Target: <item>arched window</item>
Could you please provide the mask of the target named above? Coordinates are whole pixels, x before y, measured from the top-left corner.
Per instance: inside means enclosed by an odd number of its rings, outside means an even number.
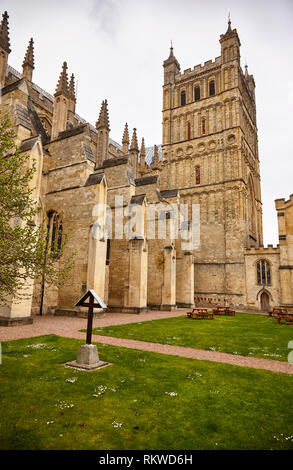
[[[196,101],[200,100],[200,87],[198,86],[197,85],[194,89],[194,100]]]
[[[270,263],[265,260],[261,260],[257,262],[257,284],[260,285],[270,285],[271,283],[271,270]]]
[[[48,219],[47,226],[47,237],[48,249],[51,251],[56,251],[56,252],[61,249],[62,243],[62,230],[63,232],[62,222],[57,212],[52,211],[47,214]]]
[[[191,138],[191,126],[190,122],[187,122],[187,140],[190,140]]]
[[[200,184],[200,167],[201,166],[197,165],[195,167],[195,184]]]
[[[201,122],[202,126],[201,126],[202,128],[202,133],[203,135],[206,134],[206,122],[205,118],[202,118],[202,124]]]
[[[181,106],[187,105],[186,104],[186,93],[187,92],[183,91],[181,93]]]
[[[215,81],[213,80],[212,79],[209,83],[209,96],[214,96],[215,94]]]

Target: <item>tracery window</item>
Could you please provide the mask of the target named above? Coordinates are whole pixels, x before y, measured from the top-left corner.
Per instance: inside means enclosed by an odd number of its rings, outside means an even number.
[[[265,260],[259,260],[257,264],[257,284],[260,285],[270,285],[271,283],[271,267],[269,262]]]
[[[63,230],[62,221],[60,217],[57,212],[53,211],[50,211],[47,215],[48,219],[47,226],[47,237],[48,249],[51,251],[56,251],[56,252],[61,249],[62,243],[62,234]]]

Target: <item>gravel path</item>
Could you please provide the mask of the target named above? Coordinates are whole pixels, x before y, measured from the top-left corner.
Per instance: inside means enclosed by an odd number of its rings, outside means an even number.
[[[193,348],[141,341],[119,338],[97,335],[93,335],[94,341],[106,344],[147,351],[195,359],[204,360],[254,368],[289,374],[293,375],[293,365],[287,362],[229,354],[221,352],[197,349]],[[85,339],[85,333],[79,332],[80,329],[86,328],[87,320],[83,318],[70,317],[48,316],[40,317],[35,315],[33,324],[13,327],[0,327],[0,341],[4,341],[50,334],[72,338],[81,339]],[[176,317],[184,314],[185,310],[178,310],[174,312],[150,311],[139,315],[129,314],[110,313],[102,318],[94,318],[93,323],[93,327],[101,327],[145,321],[156,319]]]

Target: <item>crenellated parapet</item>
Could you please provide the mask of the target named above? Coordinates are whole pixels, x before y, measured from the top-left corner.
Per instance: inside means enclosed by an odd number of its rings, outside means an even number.
[[[196,76],[204,74],[208,72],[209,73],[214,69],[216,69],[220,67],[222,63],[222,58],[223,57],[219,56],[212,60],[205,61],[203,65],[202,64],[198,64],[193,67],[193,69],[189,68],[184,70],[182,73],[178,73],[175,78],[176,78],[176,82],[181,82],[195,78]]]
[[[273,244],[269,244],[266,246],[262,246],[262,245],[258,248],[249,248],[245,249],[245,255],[255,255],[259,256],[264,255],[264,256],[270,254],[279,254],[280,250],[280,247],[278,243],[276,246],[273,246]]]

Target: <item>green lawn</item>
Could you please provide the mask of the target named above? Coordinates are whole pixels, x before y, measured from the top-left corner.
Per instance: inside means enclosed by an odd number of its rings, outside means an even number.
[[[0,399],[0,449],[152,449],[293,449],[293,415],[292,404],[293,376],[266,371],[171,356],[103,345],[99,345],[100,359],[112,362],[111,366],[92,372],[77,371],[63,367],[64,362],[75,359],[81,341],[50,335],[2,343],[3,358],[0,367],[1,390]]]
[[[133,339],[152,342],[220,351],[228,353],[259,357],[283,361],[287,361],[289,351],[288,346],[289,341],[293,339],[293,325],[277,324],[276,320],[267,316],[242,313],[236,313],[236,317],[214,316],[214,320],[197,320],[187,319],[186,316],[149,321],[140,322],[128,324],[94,329],[95,334]]]

